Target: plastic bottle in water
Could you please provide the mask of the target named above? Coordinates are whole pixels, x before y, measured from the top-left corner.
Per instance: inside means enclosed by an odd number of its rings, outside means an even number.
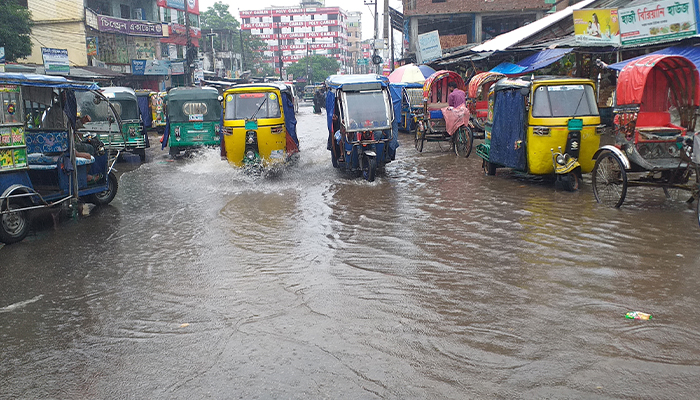
[[[634,311],[632,312],[628,312],[625,316],[625,318],[629,319],[640,320],[649,320],[653,318],[651,314],[638,311]]]

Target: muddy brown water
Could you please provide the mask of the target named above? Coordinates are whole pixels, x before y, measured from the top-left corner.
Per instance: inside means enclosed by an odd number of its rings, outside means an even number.
[[[326,145],[325,118],[302,106],[298,124],[302,150],[300,163],[276,177],[250,177],[221,162],[215,150],[172,162],[159,148],[149,149],[148,162],[140,166],[122,163],[119,193],[113,203],[84,218],[36,227],[24,242],[0,248],[0,398],[243,398],[247,399],[572,398],[694,398],[700,389],[700,229],[693,209],[678,201],[668,201],[661,190],[633,189],[621,209],[608,209],[595,203],[588,178],[577,194],[556,190],[550,182],[499,170],[497,176],[484,176],[477,155],[462,160],[431,143],[418,155],[409,136],[402,133],[398,156],[372,184],[343,175],[332,169]],[[654,314],[651,321],[626,321],[625,312],[638,310]]]

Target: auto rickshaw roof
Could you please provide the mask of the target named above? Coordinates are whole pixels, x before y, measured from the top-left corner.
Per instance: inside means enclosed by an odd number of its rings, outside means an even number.
[[[244,91],[247,89],[274,89],[279,90],[282,92],[287,92],[291,94],[291,90],[287,84],[279,82],[267,82],[265,83],[259,83],[237,84],[232,86],[226,89],[225,93],[231,92]]]
[[[475,75],[469,82],[468,86],[468,90],[467,97],[473,99],[479,96],[484,84],[497,81],[507,76],[497,72],[486,71]]]
[[[331,75],[326,80],[326,84],[333,89],[340,89],[346,91],[356,91],[363,90],[380,89],[383,87],[388,87],[389,81],[387,77],[374,74],[350,74],[348,75]]]
[[[218,99],[219,93],[217,89],[212,87],[178,87],[170,90],[167,95],[167,100],[170,101],[176,100],[180,101],[187,100],[201,100]]]
[[[506,78],[500,80],[495,83],[493,87],[494,91],[498,91],[512,89],[517,89],[528,88],[532,85],[531,81],[518,78]]]
[[[639,105],[647,101],[652,102],[658,98],[667,98],[669,90],[680,98],[696,106],[700,105],[700,81],[697,68],[690,60],[682,56],[656,54],[641,58],[626,65],[619,73],[616,93],[617,105]]]
[[[0,84],[22,85],[26,86],[47,87],[80,90],[99,90],[99,86],[95,83],[91,82],[83,82],[73,81],[61,76],[55,76],[27,73],[0,73]]]
[[[137,97],[136,93],[133,89],[126,87],[106,87],[101,90],[105,97],[111,100],[128,100],[137,101]]]

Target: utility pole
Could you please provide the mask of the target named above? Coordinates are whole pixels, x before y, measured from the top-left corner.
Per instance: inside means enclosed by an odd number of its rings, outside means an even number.
[[[277,31],[278,39],[278,50],[279,72],[279,76],[280,80],[283,80],[282,70],[283,68],[283,63],[282,56],[283,56],[281,40],[281,22],[277,22],[278,30],[277,28],[278,32]]]
[[[311,84],[311,78],[310,59],[310,53],[309,44],[307,41],[306,46],[306,69],[307,81],[307,85]]]
[[[239,28],[239,36],[241,48],[241,75],[245,70],[245,53],[243,45],[242,29]]]
[[[187,8],[187,2],[185,2],[185,7],[184,11],[186,32],[186,39],[185,62],[184,70],[185,74],[184,79],[185,86],[190,86],[192,83],[192,73],[190,63],[192,61],[191,52],[192,43],[190,35],[190,31],[189,14]]]
[[[373,57],[373,62],[374,60],[374,56],[378,55],[377,54],[377,48],[376,50],[378,35],[378,9],[377,2],[380,0],[374,0],[374,41],[373,48],[374,46]],[[375,64],[376,69],[375,73],[380,74],[379,69],[380,68],[381,68],[379,64]]]

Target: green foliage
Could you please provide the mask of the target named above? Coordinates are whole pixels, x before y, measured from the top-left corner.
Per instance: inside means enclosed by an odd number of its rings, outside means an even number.
[[[295,79],[298,79],[307,76],[307,61],[312,70],[311,82],[323,82],[329,76],[337,73],[339,66],[338,61],[334,58],[328,58],[322,55],[314,55],[309,57],[304,57],[294,64],[288,64],[284,66],[287,73],[293,75]]]
[[[211,28],[215,30],[224,29],[231,30],[233,35],[232,39],[233,53],[244,53],[244,69],[254,69],[259,68],[263,57],[262,50],[267,48],[266,43],[253,37],[250,32],[240,31],[240,23],[229,11],[229,5],[218,1],[206,10],[200,13],[200,19],[202,31],[204,37]],[[211,42],[203,37],[202,41],[206,51],[211,51]],[[219,36],[214,38],[214,48],[218,50],[222,48]]]
[[[31,19],[31,14],[27,9],[20,6],[14,0],[0,0],[0,46],[5,46],[5,53],[6,61],[13,61],[31,55],[31,49],[32,45],[30,39],[31,29],[34,24]]]

